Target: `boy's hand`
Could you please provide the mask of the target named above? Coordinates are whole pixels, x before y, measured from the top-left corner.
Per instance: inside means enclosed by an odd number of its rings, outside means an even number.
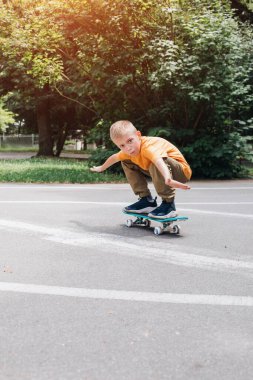
[[[181,182],[176,181],[172,179],[166,179],[165,184],[173,188],[179,188],[184,190],[188,190],[192,188],[189,185],[181,183]]]
[[[102,166],[94,166],[90,168],[90,171],[94,172],[98,172],[99,173],[103,171],[102,168]]]

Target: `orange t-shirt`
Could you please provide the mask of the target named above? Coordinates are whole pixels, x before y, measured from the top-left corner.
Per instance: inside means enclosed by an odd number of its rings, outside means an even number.
[[[145,170],[148,170],[151,163],[155,163],[156,160],[161,157],[169,157],[174,159],[180,163],[182,167],[184,173],[188,180],[190,179],[192,174],[191,168],[179,150],[172,144],[168,141],[162,138],[158,137],[150,137],[142,136],[141,139],[140,153],[136,156],[131,156],[121,151],[117,153],[117,158],[121,161],[127,160],[131,160],[131,161]]]

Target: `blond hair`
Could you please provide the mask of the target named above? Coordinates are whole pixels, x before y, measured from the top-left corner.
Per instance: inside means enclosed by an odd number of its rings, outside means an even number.
[[[117,138],[121,137],[128,133],[135,133],[137,130],[131,122],[126,120],[120,120],[111,125],[110,130],[110,137],[113,142],[116,138]]]

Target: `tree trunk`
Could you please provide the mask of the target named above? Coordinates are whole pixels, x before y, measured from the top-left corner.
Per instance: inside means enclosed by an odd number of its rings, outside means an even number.
[[[64,123],[63,125],[59,127],[59,132],[57,137],[56,146],[56,154],[55,152],[56,157],[59,157],[64,146],[68,131],[68,127],[67,123]]]
[[[48,100],[43,97],[39,99],[38,99],[36,112],[37,114],[37,121],[39,137],[39,150],[37,154],[37,156],[52,156],[54,155],[53,150],[53,144],[52,135],[50,127],[49,116],[49,107]]]

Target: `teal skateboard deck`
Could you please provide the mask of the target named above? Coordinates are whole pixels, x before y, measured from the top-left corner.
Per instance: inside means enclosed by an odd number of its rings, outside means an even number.
[[[130,212],[127,212],[123,211],[124,214],[135,217],[136,218],[135,220],[129,219],[127,219],[126,224],[127,227],[138,226],[150,227],[151,225],[151,221],[157,222],[161,225],[157,227],[154,227],[154,235],[158,235],[162,234],[165,230],[171,233],[178,234],[180,234],[180,227],[178,224],[174,224],[174,222],[180,221],[184,221],[188,220],[188,217],[184,216],[179,216],[171,218],[156,218],[150,217],[146,214],[142,214]]]

